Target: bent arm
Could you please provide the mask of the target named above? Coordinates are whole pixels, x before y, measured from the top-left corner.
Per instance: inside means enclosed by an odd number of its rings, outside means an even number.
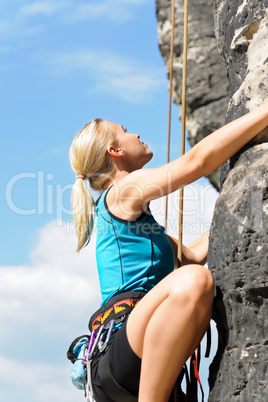
[[[127,197],[129,206],[137,211],[152,199],[158,198],[168,194],[206,175],[219,167],[268,125],[268,101],[254,110],[214,132],[202,140],[183,156],[172,162],[156,169],[140,169],[129,174],[122,182],[122,186],[125,186],[124,195]]]
[[[208,244],[209,230],[208,230],[188,246],[182,246],[182,260],[181,265],[177,260],[177,239],[169,235],[167,235],[168,238],[173,250],[175,258],[175,269],[180,265],[182,266],[190,264],[196,264],[205,265],[207,257],[208,248]]]

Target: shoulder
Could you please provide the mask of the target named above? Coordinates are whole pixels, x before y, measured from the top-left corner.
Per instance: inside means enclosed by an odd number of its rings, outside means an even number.
[[[149,203],[144,201],[144,197],[142,184],[142,179],[144,175],[149,174],[146,169],[140,169],[130,173],[120,181],[114,183],[108,190],[105,197],[105,201],[107,206],[112,213],[116,216],[122,219],[126,220],[130,220],[135,219],[141,215],[144,211],[148,209]]]

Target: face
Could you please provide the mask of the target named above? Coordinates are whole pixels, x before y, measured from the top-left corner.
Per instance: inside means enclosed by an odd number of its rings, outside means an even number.
[[[124,127],[117,124],[108,122],[111,128],[116,134],[118,141],[119,145],[116,147],[124,161],[129,167],[129,170],[135,170],[141,168],[152,159],[153,155],[152,151],[148,147],[140,138],[140,135],[136,134],[130,134]]]

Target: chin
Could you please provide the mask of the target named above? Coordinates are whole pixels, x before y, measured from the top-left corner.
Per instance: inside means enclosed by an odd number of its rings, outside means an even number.
[[[152,153],[148,154],[148,158],[147,158],[145,163],[143,164],[145,165],[150,162],[153,157],[153,153],[151,152]]]
[[[145,159],[144,157],[144,162],[142,164],[140,168],[142,168],[146,165],[148,165],[146,164],[150,162],[149,161],[153,158],[153,154],[152,152],[149,154],[147,154],[147,158]]]

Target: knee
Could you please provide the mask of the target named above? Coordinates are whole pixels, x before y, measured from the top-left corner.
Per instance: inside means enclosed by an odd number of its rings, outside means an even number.
[[[178,283],[174,280],[174,285],[171,291],[171,296],[176,298],[177,297],[183,297],[185,302],[189,301],[195,304],[204,303],[209,306],[211,306],[213,301],[214,295],[214,281],[212,273],[209,270],[202,266],[192,265],[188,265],[178,270],[183,270],[185,271],[180,273],[182,274]]]
[[[193,271],[192,276],[192,280],[191,287],[195,294],[199,297],[214,296],[214,279],[212,273],[206,268],[202,266],[199,267]]]

